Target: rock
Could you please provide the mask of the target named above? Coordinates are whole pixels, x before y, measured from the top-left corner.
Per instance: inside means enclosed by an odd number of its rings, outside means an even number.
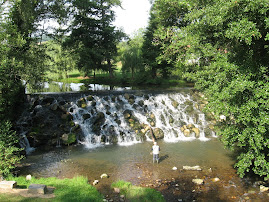
[[[143,107],[144,105],[144,101],[142,100],[141,99],[138,103],[139,106]]]
[[[94,99],[92,95],[88,96],[86,99],[89,101],[93,101]]]
[[[194,179],[191,181],[197,185],[202,185],[204,182],[204,180],[202,179]]]
[[[120,193],[120,189],[118,188],[114,188],[114,192],[116,193]]]
[[[195,137],[198,138],[200,137],[200,129],[198,128],[192,128],[192,130],[195,134]]]
[[[127,119],[131,118],[132,114],[132,111],[130,110],[125,110],[123,113],[125,119]]]
[[[99,182],[99,180],[94,180],[93,185],[97,185]]]
[[[51,110],[56,111],[58,109],[58,105],[59,104],[55,103],[50,106]]]
[[[269,190],[269,187],[268,187],[261,185],[260,186],[260,192],[265,192]]]
[[[47,190],[47,186],[42,184],[32,184],[30,185],[29,185],[28,189],[28,193],[35,194],[46,194]]]
[[[172,170],[176,171],[177,169],[177,167],[173,167]]]
[[[16,187],[17,186],[17,182],[15,181],[1,181],[0,184],[0,189],[12,189]]]
[[[156,128],[152,131],[154,132],[154,137],[155,135],[156,139],[163,139],[164,137],[164,133],[160,128]]]
[[[218,178],[214,178],[213,177],[212,182],[217,182],[221,180]]]
[[[173,102],[172,100],[172,106],[175,108],[177,108],[179,104],[178,102],[174,100]]]
[[[90,118],[91,116],[91,115],[87,113],[88,114],[83,114],[83,119],[85,120]]]
[[[63,134],[61,138],[63,141],[68,141],[68,134]]]
[[[26,178],[27,181],[29,181],[33,178],[32,177],[31,175],[27,175]]]
[[[185,137],[189,137],[191,132],[189,129],[187,129],[183,131],[183,133]]]
[[[193,124],[189,124],[185,127],[188,127],[186,128],[192,130],[195,126]]]
[[[108,175],[104,173],[104,175],[103,173],[100,177],[101,179],[110,177]]]
[[[200,166],[183,166],[183,170],[187,170],[196,171],[201,171],[202,170]]]

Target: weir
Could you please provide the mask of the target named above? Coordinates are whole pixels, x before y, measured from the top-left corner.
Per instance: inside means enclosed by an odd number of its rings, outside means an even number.
[[[31,110],[26,110],[26,114],[20,118],[17,124],[18,132],[21,136],[21,144],[29,153],[35,147],[46,145],[58,147],[62,144],[69,145],[70,138],[72,139],[76,138],[79,143],[84,145],[88,148],[92,148],[108,144],[130,145],[146,141],[161,140],[168,142],[188,141],[197,140],[206,141],[215,136],[211,126],[214,124],[206,120],[206,116],[201,110],[201,102],[191,88],[184,88],[175,90],[135,90],[113,91],[96,91],[69,93],[46,93],[27,95]]]
[[[116,143],[122,145],[128,145],[148,140],[152,140],[152,135],[149,130],[153,129],[154,138],[158,139],[162,139],[167,142],[186,141],[197,139],[204,141],[208,140],[213,133],[209,128],[204,114],[196,108],[197,104],[190,95],[181,93],[173,93],[144,94],[136,95],[128,93],[105,95],[95,95],[85,96],[71,103],[72,105],[69,110],[73,117],[74,122],[81,127],[85,138],[81,143],[90,148],[95,147],[101,144],[107,144]]]

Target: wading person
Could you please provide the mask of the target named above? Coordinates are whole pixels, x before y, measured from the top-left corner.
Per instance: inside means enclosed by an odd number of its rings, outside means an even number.
[[[157,163],[159,163],[159,156],[160,148],[157,144],[157,142],[154,142],[154,145],[152,147],[153,160],[153,164],[156,160]]]

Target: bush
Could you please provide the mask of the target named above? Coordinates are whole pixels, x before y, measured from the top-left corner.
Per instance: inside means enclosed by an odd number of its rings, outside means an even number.
[[[21,149],[15,146],[19,141],[19,139],[15,131],[11,130],[11,126],[10,122],[2,122],[0,126],[0,175],[4,176],[4,177],[10,174],[11,170],[15,168],[17,163],[21,162],[19,161],[24,157],[19,154],[22,149]]]

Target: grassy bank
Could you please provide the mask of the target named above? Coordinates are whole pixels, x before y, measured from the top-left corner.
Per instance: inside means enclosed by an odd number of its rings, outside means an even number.
[[[7,194],[0,194],[0,201],[57,201],[61,202],[66,201],[89,201],[98,202],[103,201],[103,196],[98,192],[96,188],[88,184],[88,179],[84,177],[78,177],[71,179],[44,178],[37,179],[33,178],[29,181],[26,180],[25,177],[17,177],[15,178],[11,177],[7,180],[12,180],[17,181],[18,187],[26,189],[31,184],[43,184],[49,186],[55,187],[54,193],[56,197],[51,199],[30,198],[26,198],[19,196],[11,196]]]
[[[120,194],[123,194],[128,201],[133,202],[148,202],[152,201],[157,202],[163,202],[165,201],[163,195],[162,197],[161,193],[153,189],[149,188],[144,188],[137,186],[132,185],[130,182],[128,182],[120,180],[121,181],[119,181],[112,183],[111,187],[113,188],[117,188],[120,190]]]
[[[26,198],[22,196],[13,194],[0,194],[0,201],[10,201],[37,202],[50,201],[68,202],[77,201],[81,202],[85,201],[98,202],[102,202],[104,198],[102,194],[94,187],[88,183],[88,179],[84,177],[76,177],[72,179],[43,178],[37,179],[33,178],[28,182],[25,177],[9,177],[7,180],[17,181],[17,189],[27,189],[30,184],[43,184],[55,188],[54,192],[55,198]],[[144,202],[148,201],[161,202],[165,201],[161,193],[153,189],[149,188],[145,188],[134,186],[129,182],[119,181],[112,184],[111,188],[120,188],[120,194],[125,196],[125,199],[131,202]]]

